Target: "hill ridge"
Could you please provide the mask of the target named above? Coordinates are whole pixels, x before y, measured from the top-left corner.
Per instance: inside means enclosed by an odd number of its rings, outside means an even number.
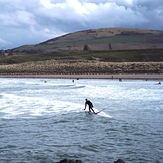
[[[48,40],[41,43],[39,44],[51,42],[52,41],[57,42],[59,40],[60,43],[63,37],[64,39],[68,37],[72,38],[73,35],[78,35],[76,36],[84,35],[85,38],[83,39],[86,40],[88,39],[85,37],[86,34],[89,34],[90,37],[91,35],[93,40],[94,38],[98,39],[97,38],[109,37],[117,35],[134,34],[138,35],[145,34],[154,34],[154,33],[159,35],[159,34],[163,35],[163,31],[159,30],[152,30],[136,28],[99,28],[95,29],[91,29],[79,31],[74,32],[70,33],[54,38]],[[81,39],[78,37],[74,37],[78,40],[72,40],[74,41],[78,41]]]
[[[95,29],[91,29],[73,32],[54,38],[48,40],[37,44],[31,45],[23,45],[23,46],[12,49],[10,50],[14,53],[20,54],[29,54],[29,53],[33,54],[46,53],[61,50],[80,50],[80,51],[84,49],[84,45],[89,45],[89,50],[102,50],[106,51],[111,50],[124,50],[145,49],[162,48],[163,46],[163,31],[159,30],[144,29],[136,28],[97,28]]]

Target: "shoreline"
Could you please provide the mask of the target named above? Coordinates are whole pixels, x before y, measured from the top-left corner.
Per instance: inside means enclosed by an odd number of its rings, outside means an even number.
[[[79,75],[37,75],[31,74],[33,75],[0,75],[0,78],[44,78],[49,79],[47,78],[52,79],[130,79],[137,80],[135,79],[140,80],[140,79],[143,80],[162,80],[163,78],[163,74],[108,74],[110,75],[103,74],[99,74],[93,75],[89,74]]]

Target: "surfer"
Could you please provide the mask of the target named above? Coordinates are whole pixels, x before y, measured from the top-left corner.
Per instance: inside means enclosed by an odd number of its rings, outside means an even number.
[[[160,82],[159,82],[154,85],[160,85],[162,83]]]
[[[91,110],[94,111],[92,112],[96,114],[93,109],[93,105],[92,102],[87,99],[85,99],[85,109],[84,109],[85,111],[87,104],[89,107],[89,112],[91,112]]]

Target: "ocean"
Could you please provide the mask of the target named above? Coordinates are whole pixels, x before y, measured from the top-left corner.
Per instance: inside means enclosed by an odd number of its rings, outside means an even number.
[[[112,163],[118,159],[122,159],[127,163],[163,163],[163,85],[157,85],[158,80],[150,80],[146,81],[140,80],[122,80],[121,82],[117,80],[91,79],[81,79],[77,80],[67,79],[36,79],[0,78],[0,163],[51,163],[59,161],[65,158],[77,160],[78,159],[83,161],[83,163]],[[95,112],[105,109],[102,112],[96,115],[84,111],[86,97],[93,102]]]

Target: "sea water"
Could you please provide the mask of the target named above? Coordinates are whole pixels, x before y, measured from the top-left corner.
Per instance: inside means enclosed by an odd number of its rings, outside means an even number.
[[[119,158],[129,163],[163,163],[163,86],[155,84],[159,81],[127,80],[117,81],[119,80],[85,79],[74,80],[68,79],[11,79],[0,78],[0,162],[5,163],[51,163],[59,161],[65,158],[70,159],[79,159],[86,163],[112,163]],[[93,102],[95,112],[106,109],[97,115],[93,114],[89,114],[84,111],[85,97]]]

